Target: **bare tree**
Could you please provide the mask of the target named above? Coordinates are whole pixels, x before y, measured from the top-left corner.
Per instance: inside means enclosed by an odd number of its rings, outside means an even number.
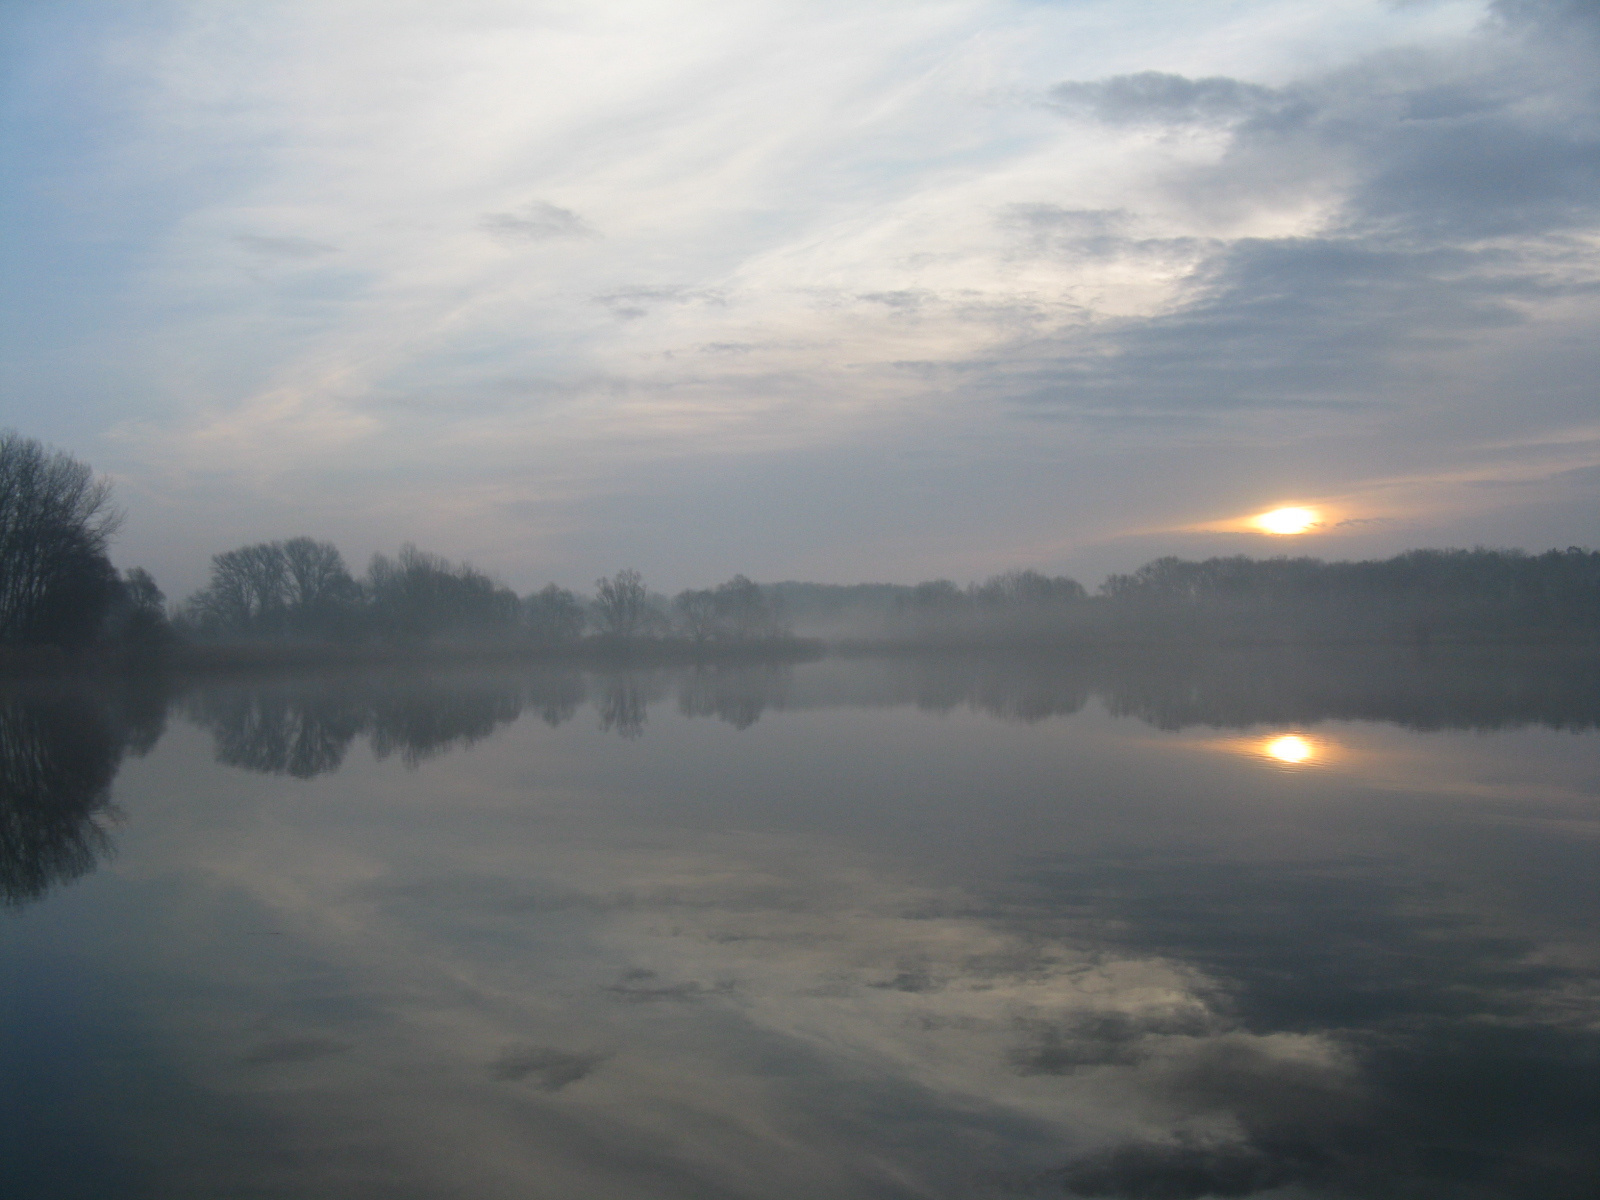
[[[524,616],[529,633],[534,639],[545,642],[571,642],[581,637],[586,618],[583,606],[575,594],[552,583],[523,601]]]
[[[353,590],[353,582],[339,550],[332,544],[301,536],[282,543],[281,549],[286,573],[287,597],[289,605],[303,609],[313,609],[345,600]]]
[[[289,572],[281,542],[253,544],[213,556],[210,583],[187,602],[188,612],[201,628],[214,632],[253,635],[271,635],[281,632],[290,598]]]
[[[595,608],[604,632],[623,637],[634,636],[648,626],[651,613],[647,591],[638,570],[627,569],[618,571],[614,577],[597,580]]]
[[[741,574],[715,588],[714,599],[718,617],[723,628],[730,634],[737,637],[757,637],[774,635],[778,630],[777,614],[760,586]]]
[[[97,636],[106,611],[120,594],[121,584],[107,556],[107,546],[122,517],[112,502],[109,483],[96,479],[88,466],[63,453],[48,451],[38,442],[7,431],[0,435],[0,643],[82,644]]]
[[[113,603],[102,625],[108,640],[119,642],[131,649],[149,650],[169,642],[173,634],[166,615],[165,596],[149,572],[141,568],[130,568],[123,572],[119,596]]]
[[[1035,570],[1014,570],[991,577],[982,585],[968,589],[978,605],[993,608],[1039,608],[1076,603],[1087,598],[1087,592],[1081,584],[1068,577],[1047,577]]]
[[[439,556],[420,551],[408,543],[394,560],[376,554],[369,567],[366,585],[371,617],[380,631],[392,640],[418,642],[445,634],[465,634],[473,636],[508,632],[515,627],[521,603],[510,589],[500,587],[488,576],[466,564],[456,566]]]
[[[685,590],[675,598],[673,604],[683,630],[696,642],[702,642],[716,637],[721,629],[718,613],[716,594],[709,589]]]
[[[356,624],[361,596],[360,587],[351,576],[337,546],[301,535],[282,543],[289,611],[288,623],[292,632],[301,636],[338,637],[352,633]]]
[[[213,556],[210,583],[186,602],[185,613],[199,628],[210,633],[255,636],[303,635],[334,636],[351,631],[361,590],[351,577],[336,546],[303,536],[288,540],[258,543]]]
[[[689,590],[679,594],[673,602],[681,627],[696,641],[723,638],[750,638],[776,635],[780,629],[778,613],[762,588],[743,575],[737,575],[714,589]]]

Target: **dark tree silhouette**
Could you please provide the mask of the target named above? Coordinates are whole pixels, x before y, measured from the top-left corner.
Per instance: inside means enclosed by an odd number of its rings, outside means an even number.
[[[413,544],[404,546],[395,560],[376,554],[370,565],[366,583],[371,620],[384,637],[402,643],[421,643],[443,635],[479,635],[510,632],[516,626],[521,605],[515,594],[468,565],[454,566],[446,559],[419,551]]]
[[[645,631],[650,623],[651,612],[647,590],[638,571],[627,569],[618,571],[614,577],[598,579],[595,609],[601,627],[604,632],[621,637],[629,637]]]
[[[674,599],[673,606],[680,628],[696,642],[722,638],[754,638],[776,636],[781,630],[777,609],[761,587],[741,574],[713,589],[686,590]]]
[[[720,628],[715,593],[709,589],[692,589],[682,592],[674,598],[673,605],[678,624],[685,634],[698,643],[714,638],[720,632]]]
[[[211,577],[207,587],[190,598],[185,607],[186,615],[204,632],[252,636],[270,636],[282,632],[289,599],[287,566],[280,543],[259,543],[214,555],[212,561]]]
[[[1330,562],[1310,558],[1254,560],[1242,556],[1191,562],[1167,556],[1128,574],[1111,576],[1101,588],[1112,617],[1128,628],[1140,627],[1177,636],[1219,636],[1245,640],[1355,640],[1428,642],[1436,637],[1455,640],[1593,639],[1600,634],[1600,553],[1574,548],[1531,555],[1513,550],[1416,550],[1383,561]]]
[[[214,556],[209,584],[185,603],[184,616],[189,624],[205,635],[259,638],[289,635],[326,638],[353,633],[362,595],[335,546],[302,536],[288,540],[249,545]]]
[[[969,590],[973,600],[981,607],[1042,608],[1076,603],[1087,598],[1086,588],[1069,577],[1047,577],[1034,570],[1014,570],[991,578],[984,583]]]
[[[303,636],[338,637],[353,633],[361,600],[361,589],[351,576],[339,551],[334,545],[301,535],[282,543],[281,549],[287,580],[288,624],[291,632]]]
[[[530,595],[523,601],[524,618],[530,637],[537,641],[551,643],[569,643],[581,637],[586,621],[584,606],[575,594],[552,583],[540,591]]]
[[[165,596],[151,575],[140,567],[124,571],[118,596],[113,602],[105,619],[104,631],[108,640],[122,644],[134,650],[151,651],[171,643],[174,634],[166,615]]]
[[[38,442],[9,431],[0,435],[0,644],[83,646],[99,637],[107,613],[122,593],[122,585],[107,555],[108,542],[120,522],[120,512],[112,505],[109,484],[94,477],[90,467],[63,453],[48,451]]]

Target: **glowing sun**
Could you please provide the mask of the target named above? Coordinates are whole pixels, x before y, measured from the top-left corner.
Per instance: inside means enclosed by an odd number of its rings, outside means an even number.
[[[1292,535],[1306,532],[1320,524],[1319,515],[1316,510],[1302,507],[1284,507],[1257,516],[1252,519],[1252,523],[1258,528],[1267,533],[1277,535]]]
[[[1314,757],[1316,750],[1313,744],[1305,737],[1295,734],[1277,736],[1262,745],[1262,753],[1282,763],[1295,764],[1303,763]]]

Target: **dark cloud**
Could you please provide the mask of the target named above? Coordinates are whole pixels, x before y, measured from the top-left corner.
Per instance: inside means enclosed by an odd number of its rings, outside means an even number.
[[[1191,78],[1152,71],[1085,82],[1065,82],[1049,90],[1047,104],[1061,111],[1115,124],[1154,123],[1177,124],[1236,120],[1284,105],[1285,95],[1274,89],[1226,77]]]
[[[545,1090],[555,1092],[592,1074],[605,1060],[606,1056],[598,1053],[564,1051],[547,1047],[524,1045],[507,1046],[489,1068],[490,1078],[505,1082],[531,1082]]]
[[[288,1063],[308,1062],[346,1052],[351,1048],[347,1043],[324,1037],[308,1036],[278,1039],[266,1042],[255,1047],[244,1056],[243,1061],[249,1065],[258,1066]]]
[[[696,981],[668,984],[658,983],[656,972],[643,969],[634,969],[625,973],[621,981],[606,988],[607,992],[618,999],[631,1003],[648,1003],[693,1001],[714,995],[725,995],[731,991],[731,985],[725,983],[709,986]]]
[[[1008,209],[1000,219],[1034,255],[1111,258],[1155,253],[1199,258],[1177,307],[1155,318],[1104,323],[1024,346],[992,386],[1036,412],[1063,410],[1179,415],[1264,407],[1403,405],[1400,372],[1464,346],[1485,331],[1528,323],[1537,304],[1593,292],[1600,265],[1586,236],[1600,221],[1600,60],[1587,44],[1531,53],[1522,38],[1490,29],[1470,50],[1393,53],[1278,89],[1225,78],[1192,79],[1152,73],[1061,84],[1049,94],[1056,108],[1110,124],[1227,122],[1227,146],[1213,164],[1179,168],[1165,186],[1170,202],[1203,213],[1246,213],[1262,199],[1332,206],[1322,229],[1302,237],[1142,243],[1132,236],[1139,214],[1026,204]],[[1592,17],[1594,5],[1502,4],[1505,21],[1540,31]],[[1600,370],[1592,355],[1582,371]]]
[[[889,990],[915,994],[929,993],[939,991],[945,986],[943,982],[933,977],[926,969],[917,968],[910,970],[902,971],[889,980],[870,983],[866,986],[882,990]]]
[[[1200,1037],[1219,1031],[1221,1023],[1211,1014],[1197,1006],[1179,1009],[1142,1011],[1090,1011],[1054,1021],[1028,1021],[1021,1024],[1028,1041],[1012,1054],[1011,1063],[1023,1075],[1071,1075],[1086,1067],[1114,1064],[1128,1065],[1141,1061],[1154,1043],[1149,1040],[1175,1037]]]
[[[1072,334],[1062,341],[1062,355],[1011,368],[1005,375],[1021,400],[1031,407],[1079,406],[1166,413],[1236,409],[1389,404],[1390,362],[1406,349],[1435,350],[1443,338],[1462,344],[1470,335],[1523,320],[1512,299],[1540,288],[1537,280],[1497,278],[1492,283],[1471,278],[1483,255],[1447,247],[1411,249],[1353,237],[1242,240],[1206,262],[1191,276],[1191,301],[1165,316],[1105,324],[1078,336],[1094,345],[1075,346]]]
[[[1068,1195],[1126,1200],[1200,1200],[1207,1197],[1245,1197],[1296,1181],[1304,1173],[1291,1162],[1277,1161],[1248,1145],[1163,1143],[1126,1145],[1080,1160],[1063,1172],[1062,1181]]]
[[[536,199],[515,212],[486,214],[479,220],[479,228],[500,240],[508,242],[537,242],[566,237],[593,237],[597,235],[576,212]]]
[[[269,236],[249,234],[241,234],[234,237],[234,242],[247,250],[268,257],[293,260],[310,259],[337,252],[338,247],[306,238],[294,236]]]
[[[1495,0],[1491,5],[1491,12],[1511,29],[1527,28],[1560,34],[1574,32],[1593,32],[1600,29],[1600,5],[1593,0]]]

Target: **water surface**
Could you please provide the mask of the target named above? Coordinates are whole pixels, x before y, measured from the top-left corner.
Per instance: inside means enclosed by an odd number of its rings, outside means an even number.
[[[1600,742],[1600,668],[1582,656],[1240,655],[1093,663],[902,659],[644,673],[395,673],[6,691],[0,699],[4,1133],[7,1194],[21,1197],[940,1197],[1592,1197],[1600,1180]]]

